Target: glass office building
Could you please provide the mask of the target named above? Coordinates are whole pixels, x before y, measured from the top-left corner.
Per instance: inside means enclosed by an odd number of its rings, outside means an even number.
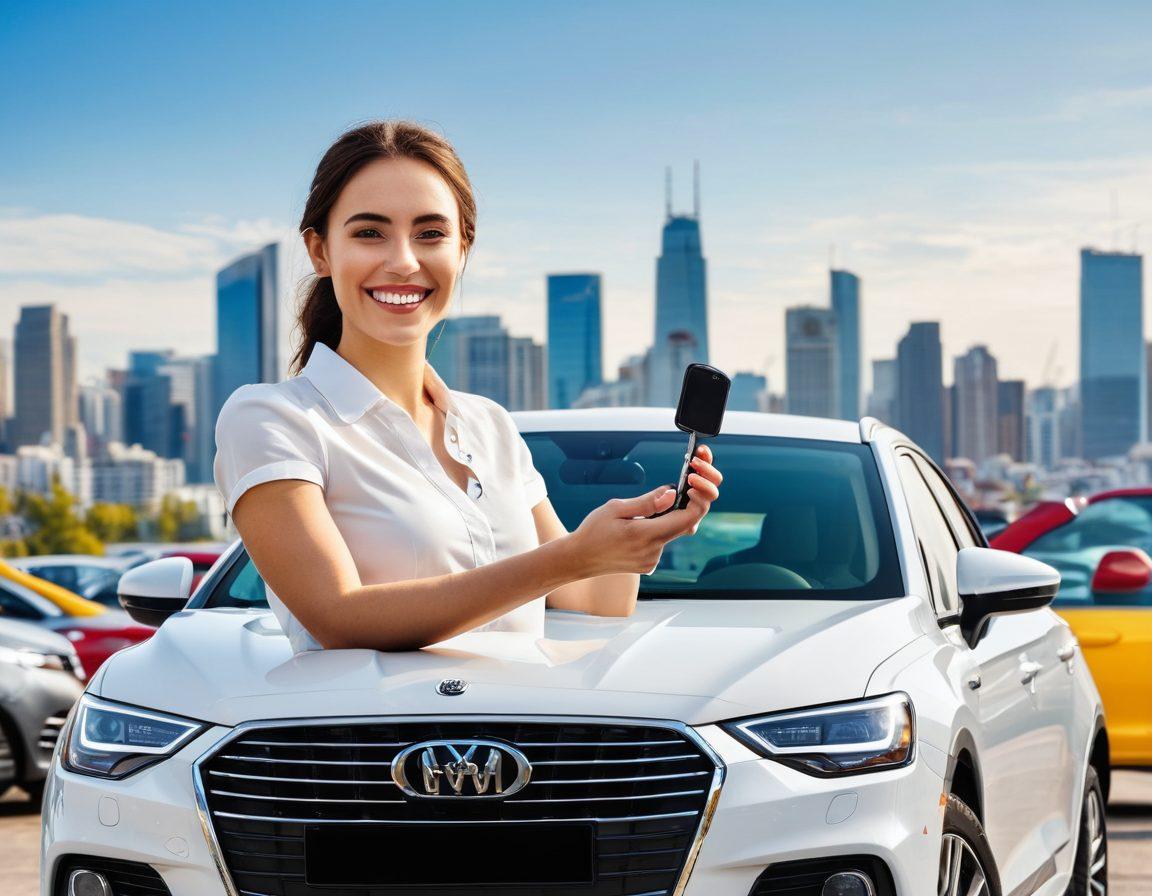
[[[252,383],[280,381],[282,375],[277,348],[279,288],[277,266],[278,244],[272,243],[258,251],[235,260],[217,274],[217,350],[215,376],[214,418],[227,399],[239,386]]]
[[[897,427],[923,448],[941,466],[945,460],[944,411],[944,390],[942,376],[942,351],[939,322],[912,322],[907,334],[899,341],[897,353]]]
[[[547,305],[548,311],[547,336],[548,404],[553,409],[571,408],[585,388],[602,384],[602,338],[601,305],[602,283],[600,274],[572,273],[547,276]]]
[[[1086,248],[1081,251],[1080,317],[1081,444],[1084,457],[1091,460],[1126,455],[1133,445],[1144,440],[1147,429],[1146,412],[1147,379],[1142,304],[1142,255],[1107,252]]]
[[[662,252],[657,261],[656,282],[656,310],[649,401],[654,406],[675,406],[678,402],[685,362],[709,363],[706,279],[706,262],[702,254],[701,234],[698,216],[669,215],[662,232]],[[686,344],[692,347],[687,353],[682,349]]]
[[[837,316],[837,334],[839,367],[838,404],[836,415],[846,420],[858,420],[860,416],[861,390],[860,380],[861,360],[860,296],[860,278],[845,270],[832,270],[830,274],[831,284],[831,305]]]

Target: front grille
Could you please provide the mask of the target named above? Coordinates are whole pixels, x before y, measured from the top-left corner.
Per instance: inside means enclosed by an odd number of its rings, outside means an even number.
[[[875,856],[853,855],[783,862],[771,866],[762,873],[753,886],[750,896],[820,896],[825,881],[835,873],[853,871],[864,873],[872,879],[878,896],[895,896],[895,890],[890,870],[882,860]]]
[[[380,722],[333,725],[307,724],[248,729],[198,765],[199,781],[222,854],[238,892],[271,896],[364,896],[382,891],[369,888],[309,887],[304,880],[304,826],[356,822],[488,822],[593,820],[597,847],[596,883],[592,886],[515,887],[518,896],[664,896],[675,891],[720,768],[694,741],[674,727],[593,722],[531,722],[475,720]],[[524,752],[533,767],[529,785],[504,800],[407,799],[391,779],[391,760],[407,745],[427,740],[484,738],[505,742]],[[437,887],[437,896],[463,896],[477,892],[475,888]],[[426,889],[387,888],[389,896],[426,893]],[[403,861],[403,856],[382,856],[381,861]]]
[[[65,724],[68,711],[65,709],[46,719],[38,736],[38,746],[49,755],[54,749]]]
[[[54,896],[67,896],[68,882],[72,871],[82,869],[98,872],[104,876],[108,882],[113,896],[170,896],[170,891],[160,876],[151,866],[142,863],[75,854],[62,856],[58,863],[53,892]]]

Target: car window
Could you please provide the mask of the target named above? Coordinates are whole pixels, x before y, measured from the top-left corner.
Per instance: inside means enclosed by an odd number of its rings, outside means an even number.
[[[1036,558],[1055,567],[1061,573],[1061,583],[1054,606],[1152,606],[1152,589],[1126,593],[1094,593],[1091,588],[1091,583],[1101,559],[1112,550],[1129,546],[1152,553],[1152,496],[1127,496],[1108,499],[1086,505],[1072,520],[1043,535],[1022,550],[1023,554]]]
[[[682,536],[666,545],[657,570],[641,578],[639,598],[804,599],[866,600],[899,597],[905,590],[886,502],[871,447],[863,444],[755,436],[722,435],[708,441],[724,474],[723,492],[693,536]],[[535,467],[544,476],[552,505],[568,530],[575,531],[588,513],[613,497],[636,496],[663,482],[676,482],[687,441],[682,433],[605,431],[525,433]],[[244,554],[195,606],[262,606],[266,604],[262,581]]]
[[[0,579],[0,617],[30,620],[41,620],[61,616],[63,612],[49,601],[18,583]]]
[[[1141,497],[1110,498],[1089,504],[1067,523],[1043,535],[1028,547],[1040,551],[1073,551],[1096,547],[1132,546],[1152,552],[1152,497]]]
[[[74,593],[78,593],[76,571],[74,567],[53,564],[49,565],[35,566],[27,568],[28,572],[37,577],[53,583]]]
[[[902,453],[896,458],[899,474],[908,502],[916,535],[927,571],[933,599],[938,616],[949,615],[959,611],[956,578],[956,562],[959,548],[935,498],[920,473],[917,465],[910,455]]]
[[[921,457],[913,456],[914,462],[933,494],[939,507],[943,512],[958,542],[960,548],[983,546],[972,532],[966,512],[957,504],[957,500],[952,491],[933,467]]]

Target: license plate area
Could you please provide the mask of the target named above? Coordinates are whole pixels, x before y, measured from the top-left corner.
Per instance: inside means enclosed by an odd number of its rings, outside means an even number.
[[[385,887],[590,885],[595,882],[594,825],[590,822],[558,823],[506,823],[358,824],[311,825],[305,828],[305,878],[308,886],[360,886]]]

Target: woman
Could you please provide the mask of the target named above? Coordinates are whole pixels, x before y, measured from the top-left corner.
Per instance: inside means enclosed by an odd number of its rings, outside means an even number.
[[[300,227],[316,275],[305,292],[298,323],[303,338],[292,365],[298,374],[279,383],[240,386],[226,402],[217,420],[215,479],[244,543],[268,589],[269,602],[296,651],[324,648],[415,649],[479,628],[542,633],[544,605],[600,615],[628,615],[634,610],[640,574],[654,570],[665,542],[696,530],[722,482],[708,447],[698,448],[687,508],[651,520],[645,518],[670,506],[674,493],[665,485],[632,499],[613,499],[590,513],[574,533],[568,533],[547,499],[544,483],[507,410],[486,397],[449,390],[425,358],[428,333],[444,317],[475,237],[476,204],[462,163],[445,139],[413,123],[383,120],[349,130],[330,147],[317,167]]]

